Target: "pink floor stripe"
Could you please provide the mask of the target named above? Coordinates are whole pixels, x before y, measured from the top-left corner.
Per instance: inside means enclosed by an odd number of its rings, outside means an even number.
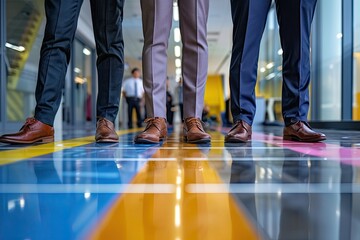
[[[297,152],[304,154],[320,157],[327,158],[330,160],[339,160],[344,163],[353,165],[360,166],[360,148],[354,148],[342,147],[338,145],[332,144],[328,144],[324,142],[310,143],[296,142],[284,140],[282,137],[262,134],[260,133],[253,133],[252,140],[264,142],[270,144],[291,150]]]

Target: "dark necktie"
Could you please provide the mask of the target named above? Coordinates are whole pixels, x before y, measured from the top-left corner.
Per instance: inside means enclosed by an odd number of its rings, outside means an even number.
[[[134,90],[135,94],[134,97],[137,98],[138,98],[138,91],[137,84],[137,80],[134,80],[134,84],[135,92]]]

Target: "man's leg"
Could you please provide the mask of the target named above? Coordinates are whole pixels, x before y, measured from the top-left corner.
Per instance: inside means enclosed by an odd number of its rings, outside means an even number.
[[[45,5],[46,19],[47,19],[43,41],[41,49],[37,84],[35,94],[37,104],[35,110],[35,119],[51,126],[53,125],[55,116],[60,104],[67,68],[70,58],[70,52],[77,26],[78,17],[83,0],[46,0]]]
[[[166,112],[167,117],[167,121],[169,125],[173,125],[172,112],[172,105],[167,104],[166,107],[167,111]]]
[[[137,121],[137,127],[141,127],[142,125],[142,119],[140,107],[140,99],[136,99],[134,105],[136,113]]]
[[[168,41],[170,33],[172,20],[173,4],[173,0],[141,0],[142,17],[144,38],[143,55],[143,81],[145,94],[145,98],[147,118],[159,117],[166,118],[166,88],[167,66],[167,53]]]
[[[209,7],[209,0],[179,0],[180,28],[183,46],[182,68],[183,82],[183,94],[184,116],[185,119],[190,117],[201,118],[204,104],[204,96],[205,86],[207,78],[208,62],[207,28],[207,23]]]
[[[128,127],[130,130],[133,126],[132,124],[133,120],[132,116],[133,108],[133,102],[131,98],[127,98],[127,102],[128,116]]]
[[[54,141],[54,132],[53,125],[55,116],[60,104],[67,68],[69,62],[71,46],[73,41],[77,26],[78,17],[83,0],[45,0],[46,26],[40,54],[39,66],[37,84],[35,92],[36,101],[35,114],[34,118],[29,118],[19,132],[12,134],[7,134],[0,137],[0,142],[13,143],[21,143],[28,144],[38,142],[50,142]]]
[[[314,132],[307,123],[307,118],[309,106],[309,92],[308,88],[310,83],[310,39],[311,25],[313,18],[317,0],[295,0],[291,1],[283,0],[276,0],[277,12],[280,29],[281,44],[283,49],[283,75],[282,106],[283,117],[285,122],[284,134],[284,139],[311,142],[321,141],[326,139],[325,135],[320,133]]]
[[[124,68],[124,46],[122,30],[124,0],[113,0],[109,1],[97,0],[91,0],[91,8],[96,45],[97,53],[98,85],[99,91],[97,101],[97,118],[105,118],[113,122],[114,122],[119,109],[120,93],[122,84]]]
[[[115,131],[114,123],[119,109],[120,95],[124,69],[124,45],[122,31],[123,12],[124,0],[110,0],[106,1],[100,0],[90,0],[97,54],[98,85],[97,112],[97,118],[98,118],[95,138],[97,142],[118,142],[118,137]]]
[[[234,123],[241,120],[245,121],[248,125],[252,125],[253,120],[256,108],[255,103],[255,88],[257,76],[258,60],[261,39],[265,27],[268,11],[272,0],[231,0],[231,5],[233,24],[233,44],[230,71],[231,110],[233,115]]]
[[[202,128],[201,120],[204,103],[204,94],[207,77],[208,63],[207,27],[207,23],[209,8],[209,0],[179,0],[180,29],[182,38],[183,48],[182,68],[183,82],[183,94],[184,116],[185,120],[184,129],[184,137],[185,141],[194,143],[209,142],[211,138]]]
[[[145,99],[147,118],[146,120],[147,124],[144,131],[135,137],[135,143],[156,143],[165,138],[167,134],[166,117],[166,88],[167,66],[167,53],[168,41],[170,33],[172,20],[173,4],[173,0],[141,0],[142,18],[144,39],[144,43],[142,59],[143,69],[143,80],[145,95]]]
[[[231,0],[231,5],[233,25],[233,45],[230,69],[231,111],[235,125],[229,132],[225,138],[225,142],[246,142],[251,139],[252,131],[252,125],[256,109],[255,88],[257,76],[258,60],[261,39],[264,30],[269,9],[271,4],[271,0]]]
[[[278,21],[279,21],[281,42],[283,50],[283,77],[282,104],[284,120],[286,125],[299,121],[307,121],[307,117],[309,105],[309,93],[308,88],[310,81],[310,39],[311,25],[317,0],[295,0],[290,2],[285,0],[276,0],[277,7]]]
[[[185,121],[184,120],[184,114],[183,107],[183,103],[179,103],[179,108],[180,112],[181,122]]]

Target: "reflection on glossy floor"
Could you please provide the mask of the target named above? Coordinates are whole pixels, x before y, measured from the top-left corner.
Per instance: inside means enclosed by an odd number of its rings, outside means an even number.
[[[227,239],[312,239],[316,240],[347,239],[360,239],[360,132],[325,131],[329,139],[322,143],[301,143],[282,141],[280,127],[257,128],[251,142],[246,144],[224,144],[223,128],[212,132],[212,145],[190,145],[180,141],[179,128],[174,129],[166,142],[158,145],[133,145],[134,132],[120,131],[120,144],[97,144],[93,142],[93,136],[66,140],[52,144],[29,146],[0,145],[0,239],[154,239],[158,240]]]

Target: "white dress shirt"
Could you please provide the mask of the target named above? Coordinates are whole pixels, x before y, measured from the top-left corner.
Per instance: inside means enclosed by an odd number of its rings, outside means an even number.
[[[144,93],[143,83],[141,79],[139,78],[130,78],[126,80],[125,80],[123,84],[123,91],[125,92],[126,96],[127,97],[131,97],[142,98],[142,97]]]

